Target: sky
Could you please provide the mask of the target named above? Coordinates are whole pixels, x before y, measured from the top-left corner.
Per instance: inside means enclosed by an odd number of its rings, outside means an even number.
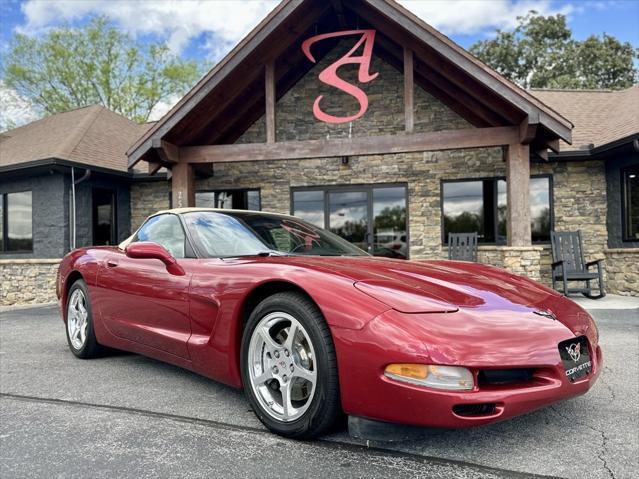
[[[0,57],[6,52],[9,41],[16,32],[34,36],[41,35],[49,29],[65,24],[82,25],[95,15],[107,15],[119,27],[141,41],[165,41],[177,55],[210,63],[218,61],[256,25],[279,2],[271,0],[0,0]],[[535,10],[545,15],[560,13],[567,15],[568,23],[575,38],[580,40],[592,35],[610,34],[639,48],[639,0],[399,0],[403,5],[467,49],[476,41],[492,37],[496,28],[510,30],[515,27],[517,16],[526,14],[530,10]],[[0,104],[5,104],[9,99],[20,105],[20,98],[14,99],[15,92],[7,90],[0,77]],[[157,118],[172,105],[163,103],[154,113]],[[23,104],[18,110],[29,113]]]

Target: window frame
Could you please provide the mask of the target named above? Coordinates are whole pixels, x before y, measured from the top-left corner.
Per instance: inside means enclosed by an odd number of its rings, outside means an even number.
[[[34,251],[34,219],[33,196],[33,190],[19,190],[17,191],[11,191],[3,193],[0,193],[0,202],[2,202],[2,216],[0,219],[2,223],[2,235],[0,238],[0,254],[32,254]],[[9,223],[8,198],[9,195],[19,193],[31,193],[31,249],[15,250],[8,250],[9,238],[9,233],[8,229]]]
[[[217,196],[218,193],[227,191],[230,192],[238,192],[247,193],[255,190],[258,194],[259,208],[258,210],[245,210],[248,211],[261,211],[262,207],[261,188],[252,188],[236,187],[231,188],[217,188],[197,189],[194,194],[201,193],[213,193]],[[216,208],[215,206],[212,208]],[[172,197],[171,202],[172,204]]]
[[[407,251],[406,260],[410,260],[410,195],[410,191],[408,182],[395,182],[391,183],[374,183],[352,184],[314,185],[295,187],[289,188],[289,211],[291,216],[294,216],[294,193],[306,191],[320,191],[323,193],[324,221],[323,229],[330,231],[329,225],[330,219],[330,210],[329,193],[337,191],[340,192],[352,192],[365,190],[368,196],[367,203],[367,207],[371,214],[367,236],[374,228],[373,190],[377,189],[402,187],[405,191],[406,209],[406,237]]]
[[[621,178],[620,182],[621,190],[621,212],[622,234],[622,242],[635,242],[639,241],[639,238],[632,238],[629,233],[628,228],[628,220],[627,215],[629,215],[627,188],[627,183],[626,176],[631,170],[635,169],[638,171],[634,174],[639,174],[639,165],[630,165],[620,169],[620,174]]]
[[[444,216],[444,184],[447,183],[489,181],[492,183],[492,193],[494,201],[492,207],[493,219],[493,236],[496,241],[488,242],[482,242],[478,245],[495,246],[502,246],[507,244],[507,238],[505,242],[497,241],[499,229],[498,212],[498,183],[501,179],[507,182],[507,176],[483,176],[472,178],[472,177],[449,179],[440,179],[440,219],[441,241],[441,246],[448,246],[445,229]],[[549,197],[550,219],[550,231],[554,230],[555,217],[554,210],[554,179],[552,174],[548,173],[530,175],[530,179],[545,178],[549,179]],[[546,241],[538,241],[532,242],[532,231],[531,233],[531,244],[538,245],[546,245],[550,244],[550,238]]]

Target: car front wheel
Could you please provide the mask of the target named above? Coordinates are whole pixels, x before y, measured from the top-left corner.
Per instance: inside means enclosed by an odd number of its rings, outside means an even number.
[[[94,332],[92,310],[89,300],[88,290],[86,284],[83,280],[77,280],[71,287],[68,294],[68,299],[66,309],[66,334],[69,347],[74,355],[83,359],[88,359],[98,356],[103,350],[97,342]]]
[[[276,294],[262,301],[250,315],[244,331],[241,353],[242,376],[246,395],[258,417],[271,431],[287,437],[306,438],[318,435],[328,430],[340,415],[339,395],[336,358],[330,331],[321,313],[312,301],[300,294],[286,292]]]

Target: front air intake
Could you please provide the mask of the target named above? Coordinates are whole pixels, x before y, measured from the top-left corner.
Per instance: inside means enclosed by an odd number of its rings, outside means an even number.
[[[453,411],[456,415],[461,416],[486,416],[491,415],[495,413],[496,407],[494,403],[480,403],[478,404],[457,405],[453,407]]]

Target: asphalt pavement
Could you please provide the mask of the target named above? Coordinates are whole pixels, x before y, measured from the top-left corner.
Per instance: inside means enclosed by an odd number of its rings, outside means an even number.
[[[78,360],[68,351],[63,326],[55,306],[0,310],[0,477],[285,477],[501,478],[505,477],[632,478],[639,476],[639,309],[593,310],[600,332],[605,366],[599,381],[588,394],[506,422],[471,430],[427,432],[418,440],[393,443],[364,443],[352,439],[344,429],[315,441],[290,441],[268,433],[255,418],[241,392],[176,367],[132,354],[117,354],[94,360]]]

